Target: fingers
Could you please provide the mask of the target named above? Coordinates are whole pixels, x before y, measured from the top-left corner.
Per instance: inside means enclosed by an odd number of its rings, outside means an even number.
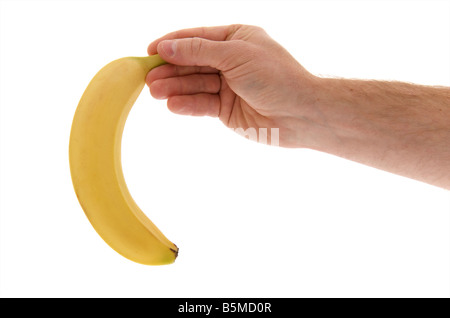
[[[193,74],[209,74],[218,73],[218,70],[210,67],[204,66],[181,66],[170,64],[166,64],[153,69],[148,73],[146,79],[146,83],[149,85],[154,81],[158,79],[169,78],[167,77],[183,76]]]
[[[158,39],[152,42],[148,47],[148,54],[152,55],[157,53],[157,46],[161,41],[166,40],[185,38],[198,37],[207,39],[215,41],[222,41],[226,40],[227,36],[234,31],[238,27],[235,25],[229,25],[227,26],[203,27],[184,29],[169,33]]]
[[[218,93],[221,87],[221,82],[217,70],[209,67],[189,66],[179,66],[166,64],[153,69],[147,75],[146,82],[150,89],[150,92],[153,97],[159,99],[168,99],[167,106],[171,112],[178,114],[197,116],[207,116],[218,117],[220,106],[220,99]]]
[[[218,74],[194,74],[190,75],[166,78],[153,81],[150,85],[150,91],[153,97],[159,99],[165,99],[172,96],[181,95],[189,95],[201,93],[208,93],[215,94],[219,92],[220,88],[220,80]]]
[[[170,64],[166,64],[153,69],[147,74],[146,81],[151,93],[154,98],[163,99],[176,95],[181,95],[203,93],[216,93],[219,91],[221,82],[218,74],[218,70],[209,67],[189,66],[178,66]]]
[[[218,117],[220,112],[220,98],[218,94],[214,94],[200,93],[202,94],[188,95],[178,96],[174,96],[169,98],[167,103],[168,109],[174,113],[183,115],[200,116],[205,116]]]

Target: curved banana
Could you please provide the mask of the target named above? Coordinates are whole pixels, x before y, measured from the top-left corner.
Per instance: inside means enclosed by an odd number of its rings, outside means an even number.
[[[150,265],[160,265],[173,263],[178,255],[178,247],[169,241],[140,209],[130,194],[124,179],[121,162],[121,140],[126,119],[133,105],[144,87],[146,74],[153,68],[165,63],[158,55],[144,57],[128,57],[115,60],[104,67],[94,76],[82,96],[75,113],[71,129],[69,149],[70,168],[73,185],[81,206],[95,230],[112,248],[123,256],[138,263]]]

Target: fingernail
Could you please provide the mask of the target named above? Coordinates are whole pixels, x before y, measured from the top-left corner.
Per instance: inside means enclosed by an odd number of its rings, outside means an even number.
[[[165,56],[169,57],[173,57],[175,55],[176,45],[176,41],[172,40],[165,40],[160,43],[161,48],[163,51]]]

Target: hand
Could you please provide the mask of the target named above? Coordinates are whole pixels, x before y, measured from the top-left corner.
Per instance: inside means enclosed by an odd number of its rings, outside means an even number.
[[[167,100],[168,107],[172,112],[185,115],[218,117],[228,128],[239,128],[243,130],[253,127],[257,133],[260,128],[266,128],[270,139],[270,128],[278,128],[278,145],[286,147],[299,147],[301,139],[298,135],[304,125],[302,121],[302,109],[310,106],[314,100],[314,76],[305,70],[288,52],[259,27],[243,25],[232,25],[215,27],[187,29],[170,33],[149,44],[148,51],[150,55],[158,53],[163,59],[170,63],[151,70],[146,79],[153,97]]]

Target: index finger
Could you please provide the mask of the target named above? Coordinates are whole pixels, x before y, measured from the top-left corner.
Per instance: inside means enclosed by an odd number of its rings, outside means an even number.
[[[237,29],[237,25],[228,25],[226,26],[202,27],[184,29],[172,32],[165,35],[152,42],[148,47],[148,54],[152,55],[157,53],[157,47],[158,43],[164,40],[185,38],[194,37],[198,37],[216,41],[225,41],[230,34],[234,32],[235,29]]]

